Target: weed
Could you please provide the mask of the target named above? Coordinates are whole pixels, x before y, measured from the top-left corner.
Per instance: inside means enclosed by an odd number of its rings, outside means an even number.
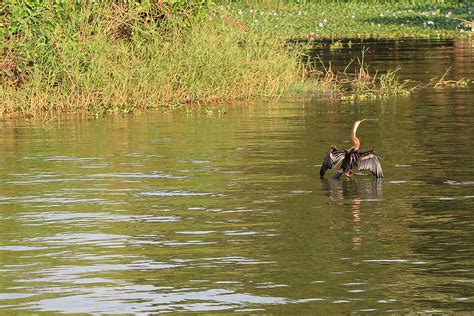
[[[329,45],[330,50],[337,50],[343,48],[343,45],[341,41],[337,41],[332,43]]]
[[[412,89],[407,88],[406,83],[399,81],[396,74],[398,70],[394,70],[388,71],[384,74],[380,74],[376,71],[372,74],[364,59],[366,51],[364,50],[361,55],[361,57],[356,59],[357,65],[352,72],[348,70],[356,60],[352,60],[345,68],[344,71],[336,74],[333,72],[331,63],[325,64],[318,56],[318,61],[321,65],[323,70],[319,71],[315,70],[313,64],[308,64],[309,69],[303,73],[308,80],[313,80],[313,86],[318,90],[335,97],[344,102],[350,101],[361,100],[361,101],[373,98],[397,95],[409,95]]]
[[[449,67],[442,76],[438,79],[435,78],[431,79],[431,83],[426,86],[434,85],[432,86],[436,89],[448,87],[453,87],[464,88],[468,86],[470,82],[471,81],[464,78],[457,80],[447,80],[446,78],[449,73],[451,69],[451,67]]]

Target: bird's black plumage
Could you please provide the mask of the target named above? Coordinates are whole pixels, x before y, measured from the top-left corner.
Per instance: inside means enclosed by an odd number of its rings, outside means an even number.
[[[330,150],[324,158],[320,171],[320,177],[323,178],[326,171],[335,167],[342,161],[340,169],[333,177],[335,179],[339,179],[344,174],[350,177],[352,176],[352,169],[356,168],[359,170],[368,170],[378,179],[384,177],[380,162],[380,157],[372,150],[365,152],[359,152],[360,141],[356,136],[356,132],[359,125],[363,120],[355,122],[352,132],[352,139],[355,145],[348,150],[340,151],[334,146],[331,146]]]

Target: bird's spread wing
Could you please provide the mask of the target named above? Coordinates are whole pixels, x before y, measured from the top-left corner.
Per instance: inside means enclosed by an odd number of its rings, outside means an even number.
[[[332,146],[330,150],[325,157],[322,164],[320,171],[320,177],[324,177],[325,172],[329,169],[331,169],[344,159],[345,153],[342,151],[338,151],[336,147]]]
[[[376,155],[374,151],[368,151],[370,152],[366,152],[360,153],[360,157],[357,161],[357,166],[358,170],[368,170],[377,178],[383,178],[383,173],[380,162],[380,156]]]

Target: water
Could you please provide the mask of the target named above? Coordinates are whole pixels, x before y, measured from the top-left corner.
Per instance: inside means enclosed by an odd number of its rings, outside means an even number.
[[[452,313],[473,311],[474,257],[474,139],[472,102],[474,89],[470,88],[423,89],[412,96],[345,105],[318,99],[302,102],[288,99],[278,103],[235,106],[224,115],[195,112],[151,113],[109,117],[96,120],[72,118],[48,122],[3,122],[0,140],[0,313],[147,313],[199,311],[277,313],[424,312]],[[401,76],[427,82],[452,66],[452,79],[474,78],[471,42],[392,43],[380,50],[374,44],[366,56],[370,64],[381,68],[401,66]],[[319,179],[319,165],[329,146],[350,147],[349,135],[353,120],[368,117],[358,130],[363,149],[375,149],[382,157],[385,179],[376,182],[369,174],[357,172],[353,180],[336,181]],[[321,52],[343,66],[356,49]]]

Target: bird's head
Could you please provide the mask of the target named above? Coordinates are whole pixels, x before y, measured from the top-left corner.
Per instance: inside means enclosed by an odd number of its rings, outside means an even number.
[[[356,121],[354,124],[353,128],[354,134],[355,132],[359,126],[363,121],[367,120],[367,118],[364,118],[364,119]]]

